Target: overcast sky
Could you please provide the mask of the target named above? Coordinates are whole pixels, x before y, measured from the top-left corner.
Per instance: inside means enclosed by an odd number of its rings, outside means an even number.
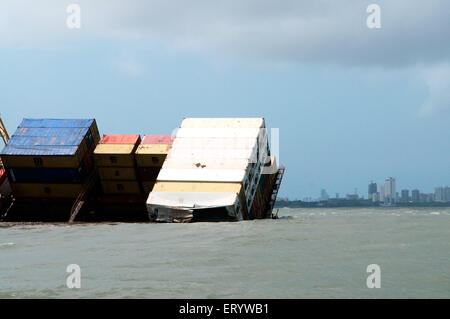
[[[76,2],[81,7],[81,29],[68,29],[66,8],[72,1],[54,0],[39,1],[1,0],[0,5],[0,94],[1,112],[9,130],[13,131],[23,117],[96,117],[102,133],[169,133],[187,116],[263,116],[270,127],[280,127],[281,159],[287,167],[286,179],[280,194],[291,198],[318,197],[321,188],[326,188],[330,195],[352,193],[356,187],[359,193],[366,195],[369,180],[380,182],[387,176],[397,177],[399,188],[419,188],[432,193],[434,186],[450,184],[450,34],[450,1],[360,1],[356,0],[274,1],[263,0],[195,1],[80,0]],[[369,29],[366,24],[368,4],[377,3],[381,9],[381,29]]]

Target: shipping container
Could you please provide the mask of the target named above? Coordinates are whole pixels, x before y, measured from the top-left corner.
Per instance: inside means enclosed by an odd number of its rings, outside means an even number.
[[[24,128],[29,129],[38,128],[43,129],[48,132],[48,130],[53,128],[66,130],[69,129],[80,128],[89,129],[86,133],[86,141],[88,149],[91,150],[99,142],[100,138],[97,125],[95,119],[24,119],[18,128]]]
[[[241,190],[242,186],[240,183],[232,183],[210,182],[161,182],[157,181],[153,189],[154,192],[193,192],[206,193],[210,192],[221,193],[234,193],[239,194]]]
[[[98,167],[98,171],[99,175],[102,180],[137,180],[136,171],[134,167]]]
[[[7,155],[3,152],[1,156],[4,166],[12,168],[17,167],[36,167],[59,168],[77,168],[84,159],[86,152],[86,148],[80,147],[79,148],[70,146],[68,147],[54,147],[39,151],[33,151],[34,155]],[[57,155],[60,154],[72,154],[70,155]],[[12,149],[8,147],[8,151],[12,151]]]
[[[91,150],[98,140],[93,136],[91,131],[97,131],[95,120],[62,120],[52,119],[48,120],[38,119],[24,119],[12,136],[6,147],[2,151],[0,155],[6,168],[28,167],[63,168],[78,168],[88,152]],[[43,125],[52,125],[47,128]],[[68,125],[66,128],[61,125]]]
[[[157,178],[160,171],[160,168],[156,167],[139,167],[138,170],[139,178],[143,181],[156,181]]]
[[[261,177],[262,167],[267,161],[269,150],[264,118],[254,119],[185,119],[177,132],[171,149],[157,178],[157,182],[147,201],[149,213],[155,215],[155,209],[159,212],[163,211],[166,217],[175,212],[179,218],[184,210],[187,215],[203,212],[209,209],[216,214],[220,206],[231,216],[248,219],[262,216],[264,201],[261,192],[257,192]]]
[[[181,169],[199,169],[197,170],[206,169],[247,169],[249,163],[248,159],[233,159],[229,160],[219,159],[205,159],[201,161],[193,160],[189,161],[184,158],[166,158],[163,164],[162,168]]]
[[[141,144],[137,149],[135,155],[138,167],[162,167],[163,164],[170,149],[170,145],[164,144]]]
[[[6,173],[5,169],[1,168],[0,171],[0,185],[6,178]]]
[[[4,196],[8,196],[10,195],[12,191],[10,183],[6,176],[6,172],[3,172],[2,176],[0,179],[0,195]]]
[[[235,205],[238,200],[238,194],[231,192],[172,192],[174,191],[166,192],[160,192],[154,189],[150,193],[147,202],[153,203],[149,208],[149,213],[153,213],[155,208],[161,209],[165,206],[174,210],[199,209],[203,209],[223,207],[225,209],[229,208],[230,213],[234,213]]]
[[[82,184],[62,184],[40,183],[11,183],[13,193],[16,198],[72,198],[74,199],[78,196],[82,189]]]
[[[224,128],[261,128],[265,127],[265,123],[264,118],[185,118],[182,122],[180,127],[183,128],[217,128],[215,127]]]
[[[86,178],[90,170],[85,168],[83,165],[76,169],[74,168],[6,168],[8,178],[11,182],[26,183],[82,183]]]
[[[141,144],[162,144],[171,145],[174,137],[170,135],[145,135],[143,139],[142,140]]]
[[[141,142],[140,135],[103,135],[99,143],[100,144],[128,144],[135,145],[140,143]]]
[[[95,118],[93,121],[93,122],[90,127],[91,135],[92,133],[94,143],[93,144],[94,149],[95,147],[99,142],[100,140],[100,136],[98,128],[96,122]]]
[[[149,181],[144,181],[143,183],[142,181],[142,186],[144,194],[146,194],[148,197],[148,195],[153,189],[155,184],[154,180],[153,182]]]
[[[256,137],[246,138],[206,138],[208,137],[200,138],[187,138],[179,137],[174,140],[172,147],[174,148],[197,149],[233,149],[231,150],[240,149],[252,149],[255,147]]]
[[[23,127],[28,128],[34,128],[32,127],[41,128],[55,128],[53,127],[60,128],[91,128],[96,119],[29,119],[25,118],[18,127],[21,128]]]
[[[246,169],[179,169],[171,169],[162,169],[159,173],[158,177],[158,181],[188,181],[211,182],[237,182],[242,183],[246,174]]]
[[[112,181],[108,180],[109,181],[102,180],[101,183],[102,188],[104,193],[107,194],[141,194],[141,189],[139,183],[136,181],[124,181],[120,180],[116,181]]]
[[[260,133],[265,131],[258,128],[222,128],[218,127],[216,128],[181,128],[177,130],[176,137],[174,141],[178,138],[257,138]]]
[[[142,204],[144,203],[147,196],[146,196],[142,194],[105,194],[97,199],[100,204],[117,204],[121,205],[132,204]]]
[[[218,160],[224,160],[229,161],[234,160],[245,159],[249,163],[253,162],[257,162],[257,150],[256,145],[254,149],[238,149],[231,151],[232,150],[214,149],[193,149],[175,148],[171,149],[167,157],[169,159],[184,159],[190,161],[196,161],[201,164],[203,161]]]
[[[102,166],[115,167],[134,167],[135,165],[134,154],[137,146],[128,144],[98,144],[94,151],[94,155],[95,165],[98,167]]]

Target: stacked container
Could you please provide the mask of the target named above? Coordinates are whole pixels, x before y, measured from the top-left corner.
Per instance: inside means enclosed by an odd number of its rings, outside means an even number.
[[[168,135],[145,135],[136,152],[136,160],[138,172],[138,175],[142,184],[143,191],[146,196],[151,192],[157,179],[159,173],[162,166],[171,147],[173,140],[172,136]]]
[[[102,188],[104,195],[115,195],[119,194],[130,195],[141,195],[141,190],[138,178],[136,173],[135,154],[137,148],[141,140],[139,135],[104,135],[95,149],[94,153],[95,165],[98,171],[100,178]]]
[[[11,194],[11,187],[7,178],[6,172],[4,168],[1,168],[0,171],[0,197],[3,195],[7,196]]]
[[[184,119],[177,133],[170,151],[158,176],[157,182],[147,201],[149,215],[159,221],[172,221],[192,218],[195,213],[202,214],[211,214],[220,210],[227,213],[233,219],[251,219],[264,215],[262,205],[253,207],[253,201],[257,192],[264,166],[270,159],[264,118],[230,118],[210,119],[189,118]],[[261,195],[259,203],[264,200]]]
[[[275,181],[278,171],[278,166],[275,157],[271,155],[269,162],[264,165],[260,180],[259,181],[250,211],[250,218],[260,219],[269,217],[268,214],[268,209],[269,209],[268,205],[271,199]]]
[[[17,129],[0,155],[14,194],[15,198],[62,198],[75,199],[81,191],[83,184],[93,168],[92,153],[99,140],[99,134],[95,119],[24,119]]]

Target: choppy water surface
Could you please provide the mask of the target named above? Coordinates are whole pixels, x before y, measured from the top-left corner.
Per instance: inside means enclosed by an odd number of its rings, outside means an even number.
[[[267,220],[225,223],[163,224],[55,224],[0,224],[0,298],[244,298],[450,298],[450,208],[412,209],[408,208],[388,209],[329,209],[279,209],[280,220]],[[77,263],[81,268],[81,289],[68,289],[66,285],[66,266]],[[366,285],[366,266],[377,263],[381,268],[381,289],[368,289]]]

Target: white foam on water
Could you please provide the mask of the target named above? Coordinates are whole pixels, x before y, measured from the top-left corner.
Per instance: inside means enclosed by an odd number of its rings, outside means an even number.
[[[0,248],[5,247],[10,247],[15,245],[16,244],[12,242],[9,242],[5,243],[0,243]]]
[[[430,215],[440,215],[440,212],[430,212]]]

